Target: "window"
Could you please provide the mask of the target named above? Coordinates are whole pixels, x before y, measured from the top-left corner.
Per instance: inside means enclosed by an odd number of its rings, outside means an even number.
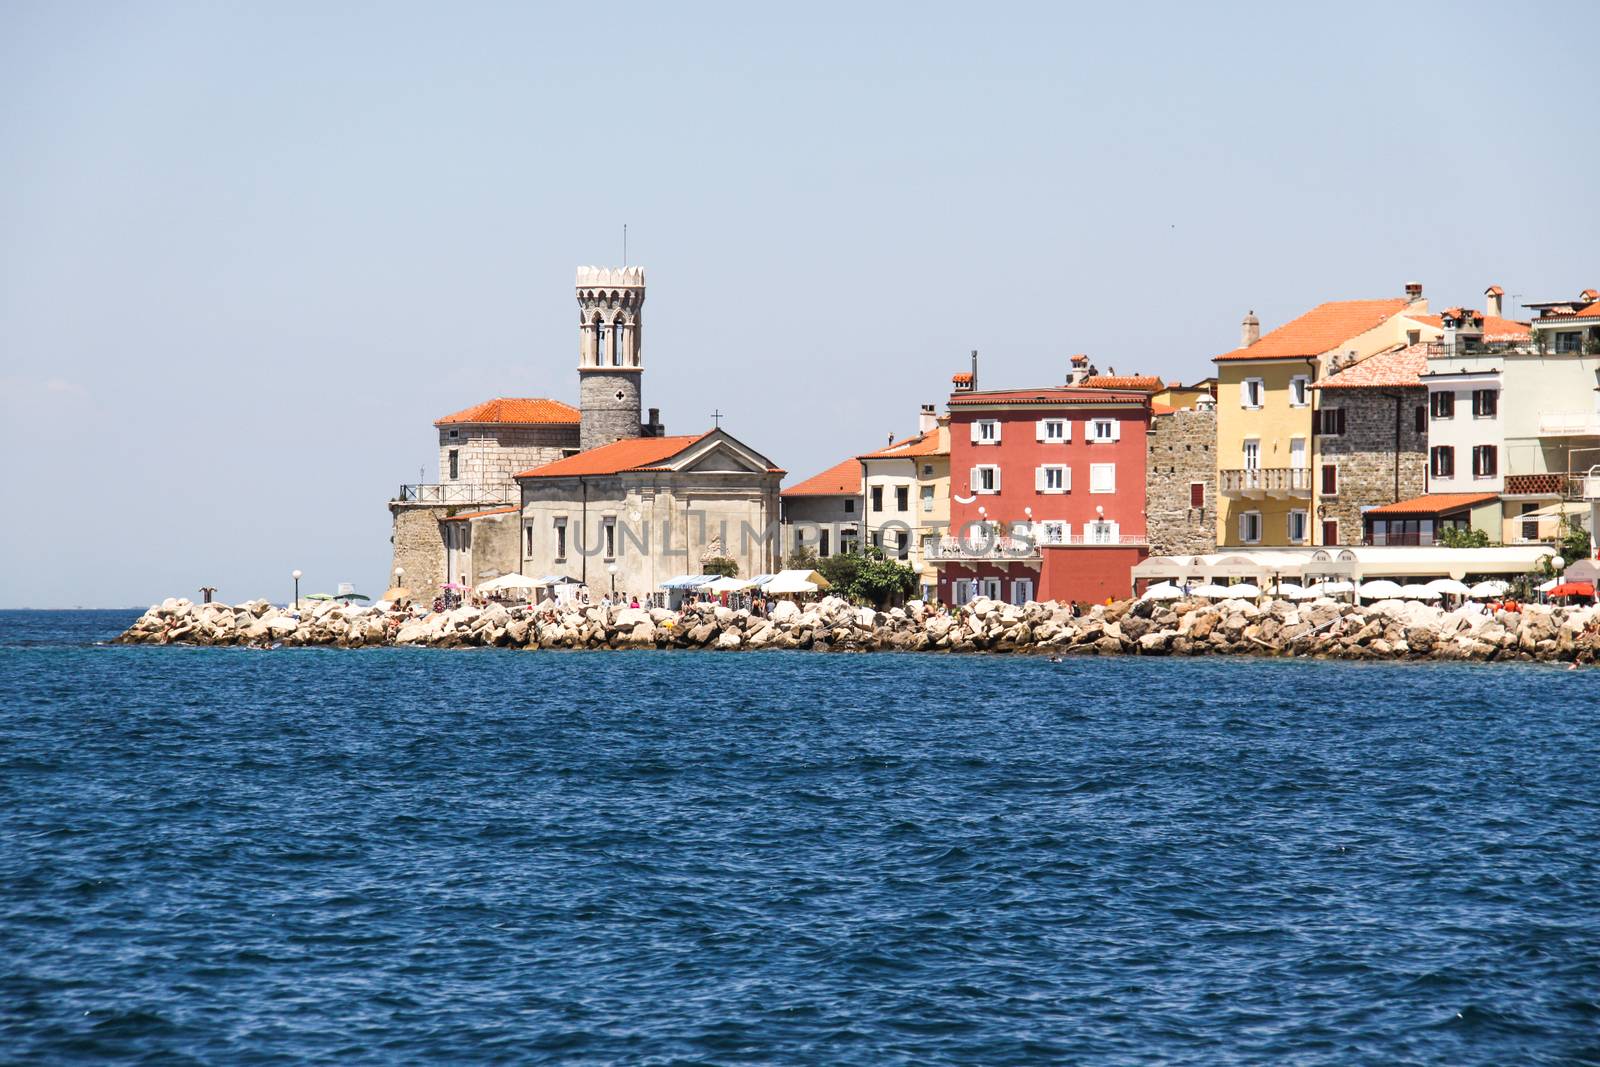
[[[1085,525],[1084,540],[1085,544],[1119,544],[1119,528],[1117,522],[1102,519],[1089,522]]]
[[[1065,419],[1044,419],[1036,422],[1036,439],[1041,442],[1052,443],[1062,443],[1070,440],[1070,425]]]
[[[1427,407],[1418,405],[1415,409],[1414,426],[1414,430],[1416,434],[1421,435],[1427,433],[1428,411]]]
[[[1100,442],[1114,442],[1120,438],[1120,421],[1115,419],[1092,419],[1088,425],[1089,433],[1088,439],[1091,443]]]
[[[1238,526],[1239,540],[1243,543],[1249,544],[1258,543],[1261,537],[1262,516],[1258,510],[1240,513]]]
[[[567,555],[567,520],[564,516],[554,519],[554,528],[556,543],[555,559],[564,560]]]
[[[1264,390],[1264,381],[1260,378],[1245,378],[1241,385],[1241,407],[1249,409],[1258,409],[1263,406]]]
[[[930,464],[925,464],[922,468],[922,478],[931,478],[934,474],[934,467]]]
[[[994,465],[985,465],[972,468],[970,486],[972,492],[983,494],[992,494],[1000,492],[1000,472],[998,467]]]
[[[1339,488],[1338,466],[1332,463],[1325,463],[1321,465],[1320,493],[1325,496],[1338,496]]]
[[[976,420],[972,425],[972,441],[976,444],[998,444],[1001,439],[1001,428],[997,419]]]
[[[1045,493],[1064,493],[1070,489],[1070,470],[1064,465],[1054,464],[1041,466],[1036,469],[1036,490]]]
[[[1453,392],[1443,391],[1437,391],[1430,394],[1430,413],[1432,418],[1438,420],[1447,420],[1453,418],[1455,396]]]
[[[1304,407],[1309,405],[1308,387],[1310,380],[1308,375],[1297,375],[1290,378],[1290,403],[1292,407]]]
[[[932,486],[922,486],[920,490],[921,510],[925,513],[930,513],[934,510],[935,500],[935,488]]]
[[[909,510],[909,486],[897,486],[895,491],[896,493],[896,510],[900,512],[904,512]]]
[[[1203,510],[1205,498],[1205,486],[1203,482],[1191,482],[1189,487],[1190,493],[1190,500],[1189,505],[1191,509]]]
[[[1047,520],[1039,523],[1037,533],[1039,542],[1043,544],[1069,544],[1069,526],[1066,522],[1055,520]]]
[[[856,499],[853,497],[849,497],[844,500],[843,512],[848,513],[854,513],[856,509]]]
[[[1325,436],[1342,436],[1346,429],[1346,417],[1344,408],[1324,408],[1317,413],[1318,433]]]
[[[1289,542],[1295,544],[1304,543],[1307,539],[1309,524],[1309,515],[1306,510],[1294,509],[1287,512],[1286,531]]]
[[[1497,447],[1492,445],[1475,446],[1472,451],[1473,475],[1477,478],[1494,478],[1497,474]]]
[[[534,527],[530,524],[525,526],[525,539],[526,543],[525,556],[532,557],[534,546]]]
[[[1114,493],[1116,489],[1116,465],[1110,463],[1090,465],[1090,494],[1101,494]]]
[[[880,513],[883,509],[883,490],[881,486],[875,486],[870,489],[871,495],[871,511]]]
[[[1454,474],[1454,448],[1449,446],[1436,446],[1431,449],[1430,456],[1430,470],[1433,477],[1440,478],[1451,478]]]
[[[448,461],[449,479],[456,480],[459,476],[459,450],[455,449],[448,450]]]
[[[1243,441],[1243,458],[1244,470],[1259,470],[1260,444],[1258,439],[1250,438]]]
[[[457,440],[459,437],[459,431],[455,429],[448,430],[448,440]]]
[[[1473,391],[1473,417],[1491,419],[1497,416],[1498,389],[1478,389]]]
[[[1292,437],[1290,443],[1290,466],[1296,470],[1304,470],[1308,467],[1307,450],[1307,443],[1305,437]]]
[[[824,558],[830,556],[830,531],[824,528],[819,531],[818,550],[818,556]]]
[[[616,558],[616,518],[607,516],[602,522],[604,557],[608,559]]]
[[[1575,353],[1580,351],[1580,334],[1576,332],[1562,332],[1555,335],[1555,352],[1560,353]]]
[[[1335,519],[1327,519],[1322,521],[1322,542],[1324,546],[1337,546],[1339,542],[1339,522]]]

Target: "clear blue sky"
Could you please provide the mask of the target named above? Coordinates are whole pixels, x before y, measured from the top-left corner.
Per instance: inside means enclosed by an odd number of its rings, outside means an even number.
[[[498,394],[576,398],[575,265],[618,262],[621,223],[630,224],[630,260],[648,268],[645,399],[676,433],[703,430],[718,407],[726,427],[801,477],[913,427],[918,404],[937,400],[977,346],[985,386],[1058,382],[1070,352],[1089,351],[1101,367],[1200,378],[1254,307],[1267,330],[1321,300],[1392,295],[1419,279],[1436,307],[1479,303],[1489,282],[1532,301],[1600,285],[1593,108],[1600,77],[1560,35],[1593,22],[1588,4],[1060,5],[705,5],[96,4],[0,2],[0,409],[15,459],[6,473],[0,605],[139,605],[215,583],[225,600],[287,595],[289,570],[303,568],[308,590],[347,580],[378,593],[389,563],[387,499],[401,482],[436,478],[435,417]]]

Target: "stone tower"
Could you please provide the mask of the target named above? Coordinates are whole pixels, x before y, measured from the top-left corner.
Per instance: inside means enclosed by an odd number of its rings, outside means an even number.
[[[641,425],[641,353],[642,307],[645,297],[645,276],[641,267],[608,268],[584,266],[577,269],[576,294],[580,309],[580,449],[589,450],[621,439],[645,436],[655,428]]]

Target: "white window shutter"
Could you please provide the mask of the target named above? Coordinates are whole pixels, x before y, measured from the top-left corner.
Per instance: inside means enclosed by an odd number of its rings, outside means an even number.
[[[1073,424],[1071,420],[1063,418],[1062,423],[1062,442],[1070,442],[1072,439],[1072,428]]]
[[[1047,440],[1046,428],[1047,424],[1047,420],[1038,420],[1036,423],[1036,441],[1043,442]]]
[[[1046,468],[1043,466],[1037,466],[1035,472],[1035,491],[1043,491],[1046,487]]]
[[[1109,532],[1108,536],[1111,543],[1120,543],[1120,530],[1119,523],[1112,521],[1107,521]]]
[[[1238,537],[1241,542],[1248,541],[1247,529],[1248,513],[1241,513],[1238,522]]]
[[[970,438],[972,443],[976,444],[981,441],[980,432],[980,423],[976,420],[970,424]]]
[[[1062,469],[1062,487],[1064,491],[1071,491],[1072,488],[1071,467],[1064,465]]]
[[[996,443],[1001,442],[1003,425],[999,420],[994,420],[994,435],[992,440]]]
[[[1114,419],[1110,421],[1111,431],[1111,440],[1116,441],[1120,440],[1120,420]]]
[[[980,469],[975,466],[970,470],[969,481],[969,495],[975,495],[981,491]]]
[[[993,468],[994,491],[998,494],[1001,490],[1001,472],[999,466]]]

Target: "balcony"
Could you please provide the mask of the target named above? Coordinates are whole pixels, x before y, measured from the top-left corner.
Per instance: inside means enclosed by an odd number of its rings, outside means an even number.
[[[520,497],[520,490],[515,484],[503,485],[487,485],[464,482],[437,484],[403,484],[393,499],[395,503],[430,505],[463,505],[474,504],[491,505],[516,503]]]
[[[946,537],[929,540],[924,548],[927,561],[953,561],[976,560],[1001,561],[1040,561],[1040,548],[1029,538],[1004,537],[967,539],[955,537]]]
[[[1272,498],[1309,498],[1311,494],[1312,475],[1309,467],[1265,468],[1225,469],[1221,471],[1221,494],[1226,497],[1251,499]]]
[[[1576,436],[1583,437],[1600,436],[1600,413],[1581,411],[1540,412],[1538,434],[1545,437]]]

